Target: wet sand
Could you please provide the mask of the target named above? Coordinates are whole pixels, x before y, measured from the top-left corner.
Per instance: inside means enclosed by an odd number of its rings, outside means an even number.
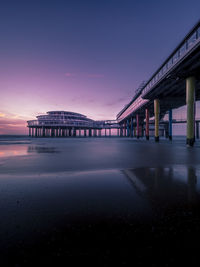
[[[58,266],[63,266],[62,261],[68,266],[79,266],[78,263],[94,266],[168,266],[179,265],[182,260],[190,266],[200,266],[197,252],[200,232],[200,144],[197,142],[194,148],[186,148],[184,139],[176,139],[171,142],[164,139],[158,144],[153,141],[137,140],[126,138],[84,138],[54,139],[48,138],[42,139],[16,138],[0,138],[0,236],[1,266],[35,266],[40,264]]]

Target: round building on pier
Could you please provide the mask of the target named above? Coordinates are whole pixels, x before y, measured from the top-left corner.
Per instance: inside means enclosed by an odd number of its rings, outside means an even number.
[[[38,115],[36,120],[31,120],[27,121],[29,130],[29,136],[36,137],[58,137],[77,136],[78,132],[80,133],[81,130],[83,130],[85,136],[91,136],[93,130],[93,136],[97,135],[97,129],[100,132],[104,125],[104,121],[95,121],[86,117],[86,116],[78,113],[66,111],[50,111],[43,115]]]

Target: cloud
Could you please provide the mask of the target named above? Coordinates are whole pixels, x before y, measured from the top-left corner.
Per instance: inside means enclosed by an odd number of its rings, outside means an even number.
[[[119,104],[120,103],[124,102],[126,100],[125,96],[124,98],[122,97],[120,98],[118,98],[118,99],[111,102],[108,102],[104,105],[109,106],[114,106]]]
[[[5,117],[6,115],[4,113],[0,113],[0,117]]]
[[[95,73],[83,73],[79,75],[80,77],[93,78],[102,78],[105,76],[103,74]],[[67,77],[73,77],[78,76],[76,73],[66,72],[65,75]]]
[[[105,76],[102,74],[86,74],[85,76],[89,78],[102,78]]]
[[[73,77],[77,75],[74,73],[67,72],[66,74],[65,72],[65,76],[68,77]]]
[[[19,119],[15,118],[7,118],[3,117],[5,118],[0,118],[0,134],[11,134],[15,135],[16,134],[26,134],[27,132],[27,126],[26,128],[27,123],[26,120]]]

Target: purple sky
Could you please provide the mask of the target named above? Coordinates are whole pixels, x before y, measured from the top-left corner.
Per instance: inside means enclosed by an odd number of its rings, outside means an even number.
[[[106,0],[38,1],[8,1],[1,1],[0,14],[0,31],[1,35],[0,48],[0,134],[13,134],[26,133],[26,119],[34,119],[36,115],[51,110],[62,110],[78,112],[82,113],[93,119],[115,119],[116,115],[133,96],[135,90],[142,81],[148,79],[196,22],[199,18],[200,0],[188,1],[162,1]]]

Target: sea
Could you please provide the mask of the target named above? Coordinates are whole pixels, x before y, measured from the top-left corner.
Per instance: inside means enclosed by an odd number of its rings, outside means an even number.
[[[91,266],[173,266],[178,264],[182,261],[190,266],[199,266],[199,259],[198,255],[200,232],[200,141],[196,140],[194,147],[187,147],[184,136],[175,136],[172,141],[161,137],[160,143],[155,143],[152,137],[148,142],[145,138],[105,137],[32,138],[27,136],[0,136],[0,212],[1,216],[0,225],[0,266],[78,266],[82,265]]]

